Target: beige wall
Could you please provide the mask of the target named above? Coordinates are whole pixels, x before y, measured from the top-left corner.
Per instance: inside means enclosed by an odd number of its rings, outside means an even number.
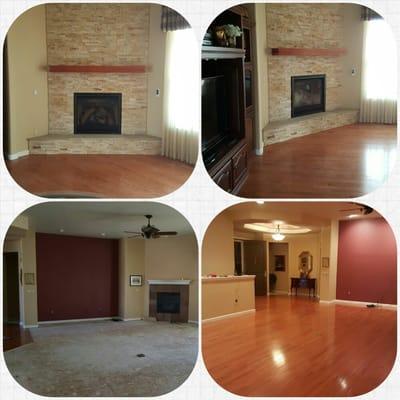
[[[212,273],[223,275],[234,275],[234,240],[233,223],[230,217],[224,212],[216,217],[209,226],[204,236],[202,248],[202,268],[201,275],[205,276]]]
[[[9,155],[28,150],[27,138],[47,134],[48,130],[48,99],[47,76],[46,68],[47,64],[46,32],[45,15],[45,6],[38,6],[32,8],[16,19],[9,31],[7,37],[7,66],[9,77]]]
[[[26,236],[22,240],[22,265],[23,273],[34,273],[35,277],[35,285],[23,285],[24,322],[24,326],[36,326],[38,322],[37,292],[37,283],[36,260],[36,233],[31,229],[27,231]]]
[[[255,287],[253,279],[249,280],[234,279],[226,280],[222,279],[217,282],[202,282],[202,320],[206,320],[208,319],[255,309]]]
[[[343,25],[344,43],[348,53],[342,58],[343,67],[342,88],[342,96],[341,103],[343,107],[360,109],[361,87],[362,57],[363,53],[363,29],[364,25],[361,19],[361,6],[356,4],[342,4],[343,20]],[[355,74],[353,77],[351,73],[352,68],[355,68]]]
[[[126,320],[130,319],[143,318],[144,290],[144,286],[129,286],[129,276],[135,274],[142,275],[144,280],[145,270],[145,242],[142,240],[124,238],[119,240],[119,315],[122,319]]]
[[[268,110],[269,106],[268,89],[268,68],[267,35],[267,30],[265,14],[266,5],[263,3],[258,3],[254,5],[255,9],[254,21],[255,25],[254,45],[256,61],[255,64],[256,71],[254,84],[256,101],[256,116],[255,131],[256,147],[259,152],[261,152],[264,146],[263,139],[263,130],[269,121],[269,115]]]
[[[153,279],[187,279],[191,280],[189,291],[189,321],[198,321],[198,248],[196,238],[194,234],[188,234],[175,237],[170,237],[157,240],[150,240],[146,241],[145,262],[146,268],[145,277],[146,281],[145,288],[144,315],[148,317],[149,309],[149,286],[146,280]]]
[[[9,229],[10,236],[14,238],[16,239],[10,240],[6,237],[3,249],[4,252],[18,252],[19,256],[19,268],[22,275],[26,273],[33,273],[35,277],[35,281],[34,285],[25,285],[20,283],[20,315],[22,326],[37,326],[38,322],[37,293],[37,282],[36,259],[36,243],[35,232],[31,229],[20,229],[22,218],[18,218],[16,226],[12,225]],[[15,238],[19,234],[19,239]]]
[[[153,4],[150,7],[149,49],[148,52],[148,61],[151,66],[151,71],[148,75],[148,101],[147,124],[147,134],[162,137],[163,112],[164,80],[166,33],[162,31],[160,27],[161,15],[161,6]],[[156,89],[160,89],[160,95],[156,96]]]

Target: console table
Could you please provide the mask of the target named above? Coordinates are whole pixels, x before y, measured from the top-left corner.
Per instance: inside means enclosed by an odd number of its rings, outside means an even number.
[[[315,297],[316,283],[316,278],[293,278],[292,276],[291,281],[291,286],[290,291],[291,295],[294,287],[295,293],[297,297],[297,289],[300,288],[304,288],[308,289],[309,296],[311,296],[311,289],[313,292],[313,297]]]

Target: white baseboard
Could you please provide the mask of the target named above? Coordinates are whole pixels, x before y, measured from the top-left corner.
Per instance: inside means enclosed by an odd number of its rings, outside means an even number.
[[[7,155],[8,160],[12,161],[25,156],[29,155],[29,150],[24,150],[16,153],[10,154]]]
[[[37,328],[38,328],[38,327],[37,323],[36,325],[26,325],[22,324],[22,326],[24,329]]]
[[[327,304],[325,305],[333,304],[334,302],[334,300],[319,300],[319,303],[322,304]]]
[[[244,314],[253,313],[257,310],[254,309],[250,309],[250,310],[241,311],[233,313],[223,315],[206,319],[202,320],[202,323],[206,323],[219,320],[240,316]]]
[[[381,308],[388,309],[396,311],[397,309],[397,305],[380,303],[364,302],[360,301],[356,301],[344,300],[337,299],[332,301],[331,302],[331,303],[341,305],[353,306],[360,307],[365,307],[369,304],[374,304],[377,308]]]
[[[66,323],[85,322],[104,321],[111,320],[114,318],[119,318],[117,317],[101,317],[99,318],[94,318],[74,319],[64,320],[44,321],[39,321],[38,324],[40,325],[44,325],[59,324]]]

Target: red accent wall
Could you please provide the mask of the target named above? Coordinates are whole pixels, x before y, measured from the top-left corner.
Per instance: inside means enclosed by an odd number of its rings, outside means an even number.
[[[376,302],[388,304],[397,304],[397,255],[395,237],[388,223],[382,218],[368,219],[340,221],[339,226],[338,261],[336,299],[370,302]]]
[[[118,240],[103,239],[36,233],[36,242],[38,303],[38,321],[62,320],[87,318],[110,317],[118,315]]]

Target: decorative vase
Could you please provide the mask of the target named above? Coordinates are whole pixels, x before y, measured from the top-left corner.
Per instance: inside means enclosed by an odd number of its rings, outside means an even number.
[[[236,46],[236,37],[234,36],[232,37],[228,37],[227,40],[228,38],[228,43],[229,47],[235,48]]]

